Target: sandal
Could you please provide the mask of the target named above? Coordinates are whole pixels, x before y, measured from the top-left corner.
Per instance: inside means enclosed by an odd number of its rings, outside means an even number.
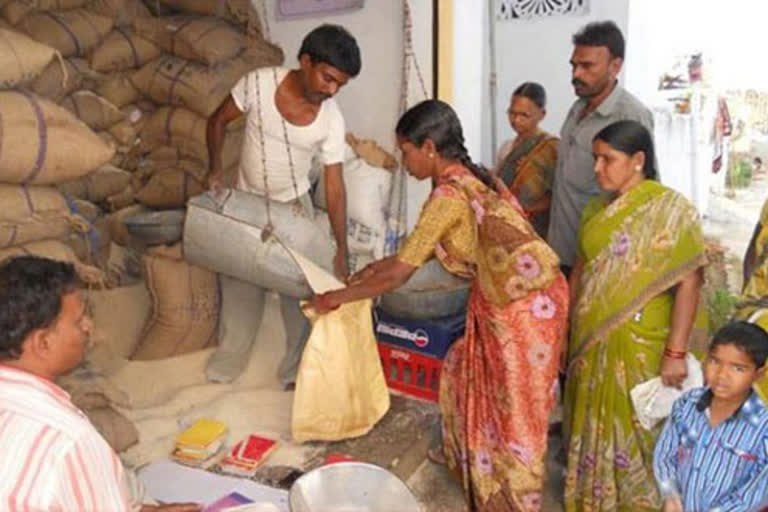
[[[433,447],[428,449],[426,454],[428,459],[433,463],[439,465],[447,466],[447,459],[441,446]]]

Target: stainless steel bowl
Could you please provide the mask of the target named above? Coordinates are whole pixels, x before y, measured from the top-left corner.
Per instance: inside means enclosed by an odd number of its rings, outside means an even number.
[[[185,210],[181,209],[177,210],[170,210],[141,213],[129,216],[123,220],[128,232],[146,245],[153,245],[172,244],[177,242],[182,239],[183,226],[185,215]]]
[[[291,512],[421,512],[421,506],[406,485],[392,473],[375,465],[357,462],[341,462],[320,467],[307,473],[298,479],[290,489],[289,500]]]

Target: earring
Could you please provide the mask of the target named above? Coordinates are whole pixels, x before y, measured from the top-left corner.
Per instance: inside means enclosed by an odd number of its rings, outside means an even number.
[[[434,158],[434,153],[429,153],[429,158]]]
[[[640,166],[636,166],[635,169],[637,172],[641,172],[642,171],[642,167]]]

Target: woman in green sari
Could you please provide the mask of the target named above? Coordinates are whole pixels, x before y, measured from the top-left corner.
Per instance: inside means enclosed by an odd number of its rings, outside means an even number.
[[[653,479],[652,458],[658,430],[648,431],[639,425],[629,394],[634,386],[659,375],[666,385],[679,386],[687,375],[684,358],[692,343],[706,343],[706,329],[695,329],[704,318],[697,314],[702,267],[706,262],[705,249],[696,210],[683,196],[657,182],[651,134],[635,121],[621,121],[604,128],[593,140],[596,179],[605,194],[592,200],[583,210],[579,241],[579,258],[571,276],[572,326],[565,397],[568,462],[565,497],[566,511],[628,511],[660,510],[661,502]]]

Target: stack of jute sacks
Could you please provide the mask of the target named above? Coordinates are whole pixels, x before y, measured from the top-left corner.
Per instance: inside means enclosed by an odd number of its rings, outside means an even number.
[[[144,277],[151,304],[143,327],[128,357],[139,359],[164,358],[214,345],[219,303],[216,274],[186,264],[179,247],[147,247],[129,234],[122,221],[128,216],[152,209],[182,208],[189,197],[202,192],[209,161],[205,139],[207,120],[242,75],[258,67],[282,64],[282,50],[263,39],[259,21],[249,0],[5,0],[0,0],[0,196],[6,206],[0,214],[0,259],[16,253],[38,253],[75,262],[81,275],[90,282],[104,283],[102,270],[114,270],[109,252],[131,253],[137,271]],[[227,170],[237,169],[244,124],[230,126],[225,140],[224,161]],[[125,285],[123,275],[108,284]]]
[[[38,42],[17,31],[0,28],[0,146],[0,200],[3,206],[0,216],[0,260],[16,254],[39,254],[74,263],[83,281],[92,284],[103,283],[104,276],[97,268],[84,264],[68,245],[72,236],[87,235],[89,228],[87,220],[76,213],[77,205],[69,202],[56,187],[74,180],[85,179],[108,163],[115,151],[86,125],[66,109],[31,91],[28,86],[50,65],[60,65],[61,54],[50,46]],[[6,2],[3,10],[8,10],[14,4]]]

